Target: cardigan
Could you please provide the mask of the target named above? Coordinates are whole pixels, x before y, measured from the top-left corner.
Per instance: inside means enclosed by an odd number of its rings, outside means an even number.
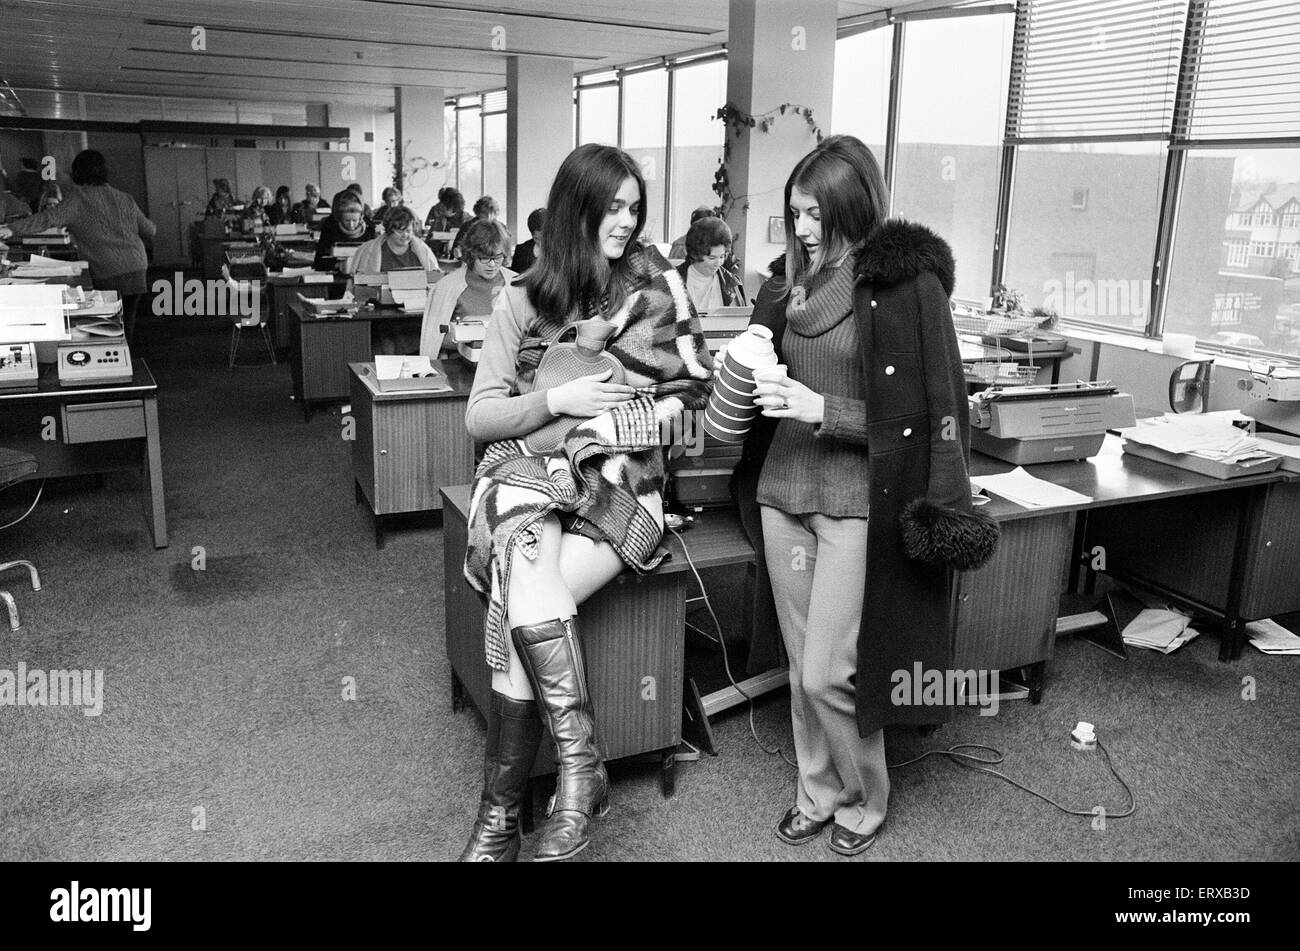
[[[387,239],[386,235],[369,240],[357,249],[349,261],[347,269],[349,274],[367,274],[382,273],[383,246]],[[412,238],[408,245],[408,250],[413,250],[420,261],[420,265],[427,271],[439,271],[440,268],[432,253],[420,239]]]
[[[131,196],[109,185],[80,187],[58,206],[7,225],[17,236],[66,226],[88,264],[92,281],[99,282],[114,278],[125,278],[114,283],[123,295],[143,293],[146,289],[145,272],[149,266],[144,239],[152,239],[157,227],[145,216]]]
[[[438,281],[429,297],[422,324],[418,354],[438,358],[442,349],[446,330],[455,312],[455,307],[467,285],[466,275],[468,266],[462,266]],[[510,304],[507,293],[517,274],[508,268],[501,268],[499,273],[505,282],[505,289],[495,296],[492,314],[488,321],[487,333],[491,333],[491,327],[497,318]],[[483,355],[481,350],[480,363]]]

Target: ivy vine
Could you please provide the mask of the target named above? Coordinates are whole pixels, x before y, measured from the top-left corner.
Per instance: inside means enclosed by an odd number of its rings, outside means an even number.
[[[733,196],[728,173],[733,137],[737,139],[747,130],[754,129],[766,133],[770,131],[775,121],[784,115],[802,116],[819,144],[825,136],[816,121],[811,107],[787,102],[767,112],[759,114],[750,114],[729,103],[718,109],[714,117],[725,125],[723,154],[715,174],[712,190],[718,197],[720,203],[715,210],[719,217],[726,219],[730,213],[746,196]],[[750,204],[745,200],[740,210],[747,211]]]

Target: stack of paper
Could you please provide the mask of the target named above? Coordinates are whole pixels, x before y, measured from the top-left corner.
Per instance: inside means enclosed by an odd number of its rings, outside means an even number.
[[[1300,655],[1300,638],[1271,619],[1260,620],[1246,624],[1247,634],[1252,644],[1263,653],[1285,655]]]
[[[1264,458],[1270,455],[1260,444],[1258,440],[1231,424],[1229,420],[1218,414],[1168,414],[1164,416],[1140,420],[1136,426],[1119,430],[1121,437],[1175,454],[1189,454],[1219,462],[1232,464],[1255,458]]]
[[[1200,634],[1191,626],[1189,617],[1175,611],[1149,608],[1140,612],[1121,632],[1125,645],[1159,651],[1167,655]]]
[[[970,480],[974,486],[995,494],[1024,507],[1033,508],[1087,504],[1092,501],[1090,497],[1031,475],[1022,467],[1017,467],[1009,473],[974,477]]]

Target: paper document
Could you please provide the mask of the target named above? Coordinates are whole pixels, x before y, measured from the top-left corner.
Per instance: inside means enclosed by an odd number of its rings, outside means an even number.
[[[1271,619],[1260,620],[1246,624],[1246,631],[1251,643],[1263,653],[1285,655],[1300,655],[1300,638]]]
[[[1122,631],[1123,642],[1127,645],[1170,653],[1200,634],[1190,626],[1190,617],[1171,610],[1148,608],[1139,613]]]
[[[440,370],[432,365],[431,359],[427,356],[417,355],[388,355],[376,354],[374,358],[377,378],[381,380],[402,378],[437,377],[442,375]]]
[[[31,254],[27,263],[34,266],[51,266],[56,267],[63,266],[66,262],[38,254]]]
[[[1259,451],[1258,442],[1221,415],[1213,414],[1168,414],[1163,416],[1139,421],[1137,425],[1119,430],[1120,435],[1127,439],[1155,447],[1175,454],[1194,453],[1222,461],[1253,455]]]
[[[1031,508],[1085,504],[1092,501],[1090,497],[1031,475],[1021,466],[1008,473],[975,477],[971,479],[972,484],[1024,507]]]

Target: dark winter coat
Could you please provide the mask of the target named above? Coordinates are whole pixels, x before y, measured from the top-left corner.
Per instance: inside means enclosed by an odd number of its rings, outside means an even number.
[[[954,286],[955,268],[950,246],[926,227],[892,219],[873,231],[857,258],[854,309],[859,331],[867,418],[868,478],[870,489],[865,597],[858,641],[856,701],[859,731],[865,737],[888,723],[940,723],[952,717],[949,708],[932,706],[894,706],[890,699],[895,671],[946,671],[952,667],[951,573],[980,566],[993,554],[998,538],[998,524],[972,508],[968,475],[969,427],[965,383],[948,299]],[[755,489],[776,422],[763,418],[750,433],[732,485],[743,512],[753,513]],[[773,277],[759,292],[752,321],[773,329],[779,355],[787,298],[777,295],[776,282],[783,281],[783,261],[776,262]],[[757,548],[762,548],[761,537],[754,537],[755,517],[744,518]]]

